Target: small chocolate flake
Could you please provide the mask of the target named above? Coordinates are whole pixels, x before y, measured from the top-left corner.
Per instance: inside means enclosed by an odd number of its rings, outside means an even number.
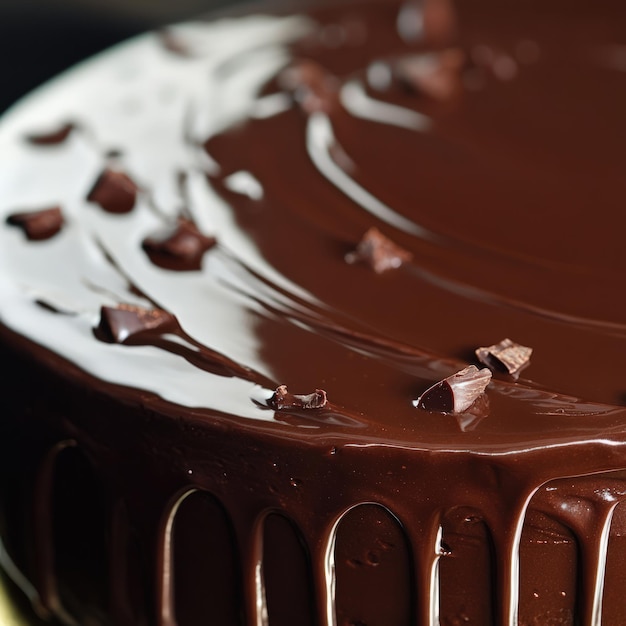
[[[400,247],[384,235],[377,228],[372,227],[363,236],[355,251],[347,254],[345,258],[348,263],[353,263],[360,261],[367,263],[375,272],[379,274],[391,269],[396,269],[404,263],[412,260],[412,254]]]
[[[397,81],[407,92],[415,94],[423,94],[440,101],[448,100],[459,91],[462,83],[461,78],[461,72],[465,64],[465,55],[460,49],[452,48],[440,52],[403,57],[396,62],[393,71]]]
[[[508,373],[509,375],[517,377],[522,370],[529,364],[533,350],[529,347],[523,346],[514,342],[507,337],[497,344],[492,345],[488,347],[480,347],[476,349],[475,353],[479,361],[494,371],[500,371]]]
[[[180,271],[186,271],[201,270],[203,254],[217,244],[216,238],[202,234],[192,221],[180,218],[175,225],[160,232],[154,234],[143,240],[142,247],[154,264],[165,269]]]
[[[292,394],[288,392],[286,385],[280,385],[268,401],[268,405],[274,410],[293,409],[317,409],[325,407],[327,403],[327,395],[325,391],[321,389],[316,389],[313,393],[305,395]]]
[[[487,368],[479,369],[473,364],[465,368],[430,387],[413,403],[415,407],[429,411],[445,413],[462,413],[472,406],[477,399],[483,394],[492,377],[491,371]]]
[[[56,207],[33,211],[13,213],[7,217],[7,223],[21,228],[29,240],[37,241],[50,239],[60,231],[63,225],[64,221],[61,209]]]
[[[88,195],[87,200],[100,205],[102,209],[110,213],[119,214],[128,213],[134,209],[138,191],[138,187],[130,177],[123,172],[107,168],[101,173]]]
[[[279,83],[282,88],[292,93],[295,100],[305,113],[311,114],[317,112],[329,113],[337,106],[340,83],[337,78],[320,65],[312,61],[299,61],[284,70],[279,77]]]
[[[64,124],[56,129],[46,133],[34,134],[28,135],[26,138],[28,142],[34,145],[44,146],[55,145],[65,142],[71,133],[77,128],[76,124],[70,122]]]
[[[132,343],[148,334],[172,332],[178,328],[178,322],[173,315],[160,309],[149,309],[127,304],[122,304],[117,307],[111,307],[105,306],[101,307],[101,313],[99,325],[94,331],[95,336],[102,341],[109,343],[117,343],[121,344]]]

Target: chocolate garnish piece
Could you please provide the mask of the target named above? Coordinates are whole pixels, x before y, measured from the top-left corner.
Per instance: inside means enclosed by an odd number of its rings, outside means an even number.
[[[462,84],[461,77],[461,71],[465,64],[465,54],[460,49],[452,48],[440,52],[407,56],[396,60],[393,69],[393,74],[400,85],[409,93],[426,95],[434,99],[442,101],[449,99],[459,92]]]
[[[22,229],[29,240],[37,241],[49,239],[58,233],[62,228],[64,221],[61,208],[57,206],[40,210],[14,213],[8,216],[6,220],[8,224],[17,226]]]
[[[128,304],[122,304],[117,307],[111,307],[105,306],[101,307],[101,313],[99,325],[94,329],[94,335],[103,342],[124,344],[133,343],[149,334],[161,334],[175,331],[178,327],[178,322],[172,314],[160,309],[148,309]]]
[[[492,345],[488,347],[480,347],[476,349],[475,353],[479,361],[494,371],[503,371],[512,376],[517,376],[529,363],[533,350],[529,347],[523,346],[514,342],[507,337],[497,344]]]
[[[412,260],[412,254],[396,244],[384,235],[376,228],[376,227],[372,227],[364,234],[355,251],[347,254],[345,258],[348,263],[353,263],[359,261],[365,262],[377,273],[382,273],[388,270],[398,268],[403,263]]]
[[[51,145],[56,145],[64,142],[68,138],[72,131],[77,128],[76,124],[69,122],[54,130],[46,133],[32,134],[27,136],[26,138],[29,143],[42,146]]]
[[[101,173],[88,195],[87,200],[98,204],[106,211],[110,213],[121,214],[128,213],[133,210],[137,197],[138,187],[130,177],[123,172],[107,168]]]
[[[491,371],[487,368],[479,369],[475,365],[471,365],[435,384],[429,388],[413,403],[416,407],[429,411],[445,413],[461,413],[467,410],[484,392],[492,377]]]
[[[323,112],[328,113],[335,108],[338,102],[338,96],[340,84],[338,78],[331,74],[319,64],[311,61],[300,61],[283,70],[279,77],[279,83],[282,88],[292,93],[295,100],[306,113],[311,114],[317,112]]]
[[[175,225],[144,239],[142,247],[154,264],[165,269],[180,271],[187,271],[200,270],[204,253],[218,243],[215,238],[201,233],[192,221],[185,219],[179,219]]]
[[[267,402],[270,407],[275,410],[292,409],[318,409],[327,406],[327,395],[325,391],[321,389],[315,389],[314,393],[303,395],[290,393],[287,389],[286,385],[280,385],[275,391],[271,398]]]

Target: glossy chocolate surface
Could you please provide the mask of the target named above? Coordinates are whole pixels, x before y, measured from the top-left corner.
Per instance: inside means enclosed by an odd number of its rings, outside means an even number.
[[[189,584],[170,581],[194,578],[193,544],[180,539],[180,561],[168,551],[178,509],[190,530],[203,515],[220,518],[235,547],[228,579],[244,581],[220,595],[223,624],[269,625],[294,623],[294,611],[320,625],[436,626],[439,603],[441,625],[476,624],[609,624],[626,621],[617,583],[625,562],[622,470],[626,469],[624,254],[625,212],[626,8],[615,0],[594,3],[533,0],[405,3],[375,0],[311,5],[299,15],[274,14],[173,27],[168,36],[150,35],[94,61],[14,109],[0,127],[0,215],[7,216],[21,206],[61,203],[69,224],[52,240],[36,246],[0,220],[0,314],[7,357],[19,361],[27,396],[44,387],[47,401],[35,410],[12,390],[7,391],[11,417],[25,429],[30,415],[44,414],[52,444],[68,441],[84,451],[106,491],[116,493],[117,536],[139,536],[151,573],[144,623],[195,625],[203,597]],[[415,408],[414,402],[426,389],[476,361],[474,351],[507,337],[533,349],[532,360],[518,378],[495,372],[483,399],[459,415]],[[177,324],[142,328],[138,342],[97,341],[101,307],[166,311]],[[146,240],[173,223],[194,225],[193,263],[160,262]],[[135,181],[122,210],[94,206],[109,156],[105,146],[117,146],[124,179]],[[295,392],[325,389],[329,402],[320,408],[271,410],[266,401],[282,383]],[[38,530],[40,594],[49,610],[62,614],[44,527]],[[278,512],[288,521],[269,521],[267,546],[290,545],[286,562],[302,585],[283,580],[262,542],[264,519]],[[110,602],[116,624],[131,624],[139,602],[114,584]],[[35,146],[27,137],[68,120],[79,120],[60,146]],[[299,588],[297,610],[280,596],[282,584]],[[362,237],[373,231],[383,236],[381,249]],[[22,183],[39,172],[43,178],[35,191]],[[195,489],[212,493],[217,502],[196,500]],[[58,389],[46,382],[47,368],[54,368]],[[114,554],[114,565],[128,574],[123,556]],[[355,556],[370,539],[375,547]]]

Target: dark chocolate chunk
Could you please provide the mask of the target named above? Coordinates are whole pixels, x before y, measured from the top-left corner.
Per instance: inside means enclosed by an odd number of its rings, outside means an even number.
[[[462,85],[462,80],[461,72],[465,64],[465,55],[461,50],[454,48],[435,53],[421,54],[403,57],[394,62],[393,74],[397,81],[407,92],[415,94],[422,94],[441,101],[449,99],[458,93]]]
[[[138,191],[138,187],[130,177],[124,173],[113,169],[107,168],[100,175],[88,195],[88,201],[99,204],[106,212],[117,214],[123,214],[132,211],[135,205]]]
[[[13,213],[7,217],[7,223],[20,227],[24,232],[27,238],[34,241],[49,239],[59,232],[63,225],[64,221],[61,209],[56,207],[33,211]]]
[[[109,343],[131,343],[144,337],[148,334],[161,334],[175,331],[178,327],[178,322],[173,315],[160,309],[149,309],[127,304],[122,304],[117,307],[101,306],[101,315],[98,327],[94,329],[95,336],[102,341]]]
[[[520,371],[524,369],[529,363],[532,352],[532,348],[520,345],[507,338],[496,344],[486,347],[480,347],[476,349],[475,353],[479,361],[494,371],[501,371],[513,376],[518,376]]]
[[[310,61],[303,61],[296,63],[284,70],[279,77],[279,83],[282,88],[292,93],[295,100],[304,111],[309,114],[320,112],[328,113],[337,106],[339,89],[340,85],[338,78],[334,76],[317,63]]]
[[[144,239],[142,246],[144,250],[155,265],[167,269],[179,271],[191,271],[201,269],[203,254],[217,243],[215,238],[201,233],[192,221],[180,218],[175,225]]]
[[[382,273],[388,270],[398,268],[402,263],[410,261],[412,257],[411,253],[400,247],[384,235],[376,228],[372,226],[364,235],[354,252],[349,253],[346,257],[346,261],[350,263],[361,261],[366,263],[377,273]]]
[[[28,135],[26,138],[29,143],[42,146],[62,144],[77,127],[74,123],[66,123],[56,129],[46,133],[34,134]]]
[[[445,413],[461,413],[467,410],[484,392],[492,377],[491,371],[487,368],[479,369],[475,365],[471,365],[430,387],[414,402],[414,406],[429,411]]]
[[[327,406],[327,395],[325,391],[321,389],[316,389],[313,393],[304,395],[292,394],[288,391],[286,385],[280,385],[268,401],[268,405],[274,410],[293,409],[318,409]]]

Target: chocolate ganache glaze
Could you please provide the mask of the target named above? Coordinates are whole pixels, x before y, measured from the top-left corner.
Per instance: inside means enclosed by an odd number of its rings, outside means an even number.
[[[479,626],[616,625],[626,623],[626,506],[626,320],[624,298],[626,212],[626,7],[622,0],[458,0],[360,0],[249,12],[181,25],[131,41],[79,67],[28,97],[5,116],[0,125],[0,360],[3,366],[0,429],[0,562],[43,614],[66,624],[132,626],[294,626]],[[483,385],[461,404],[454,387],[466,373]],[[29,237],[24,220],[49,219],[54,206],[54,222]]]

